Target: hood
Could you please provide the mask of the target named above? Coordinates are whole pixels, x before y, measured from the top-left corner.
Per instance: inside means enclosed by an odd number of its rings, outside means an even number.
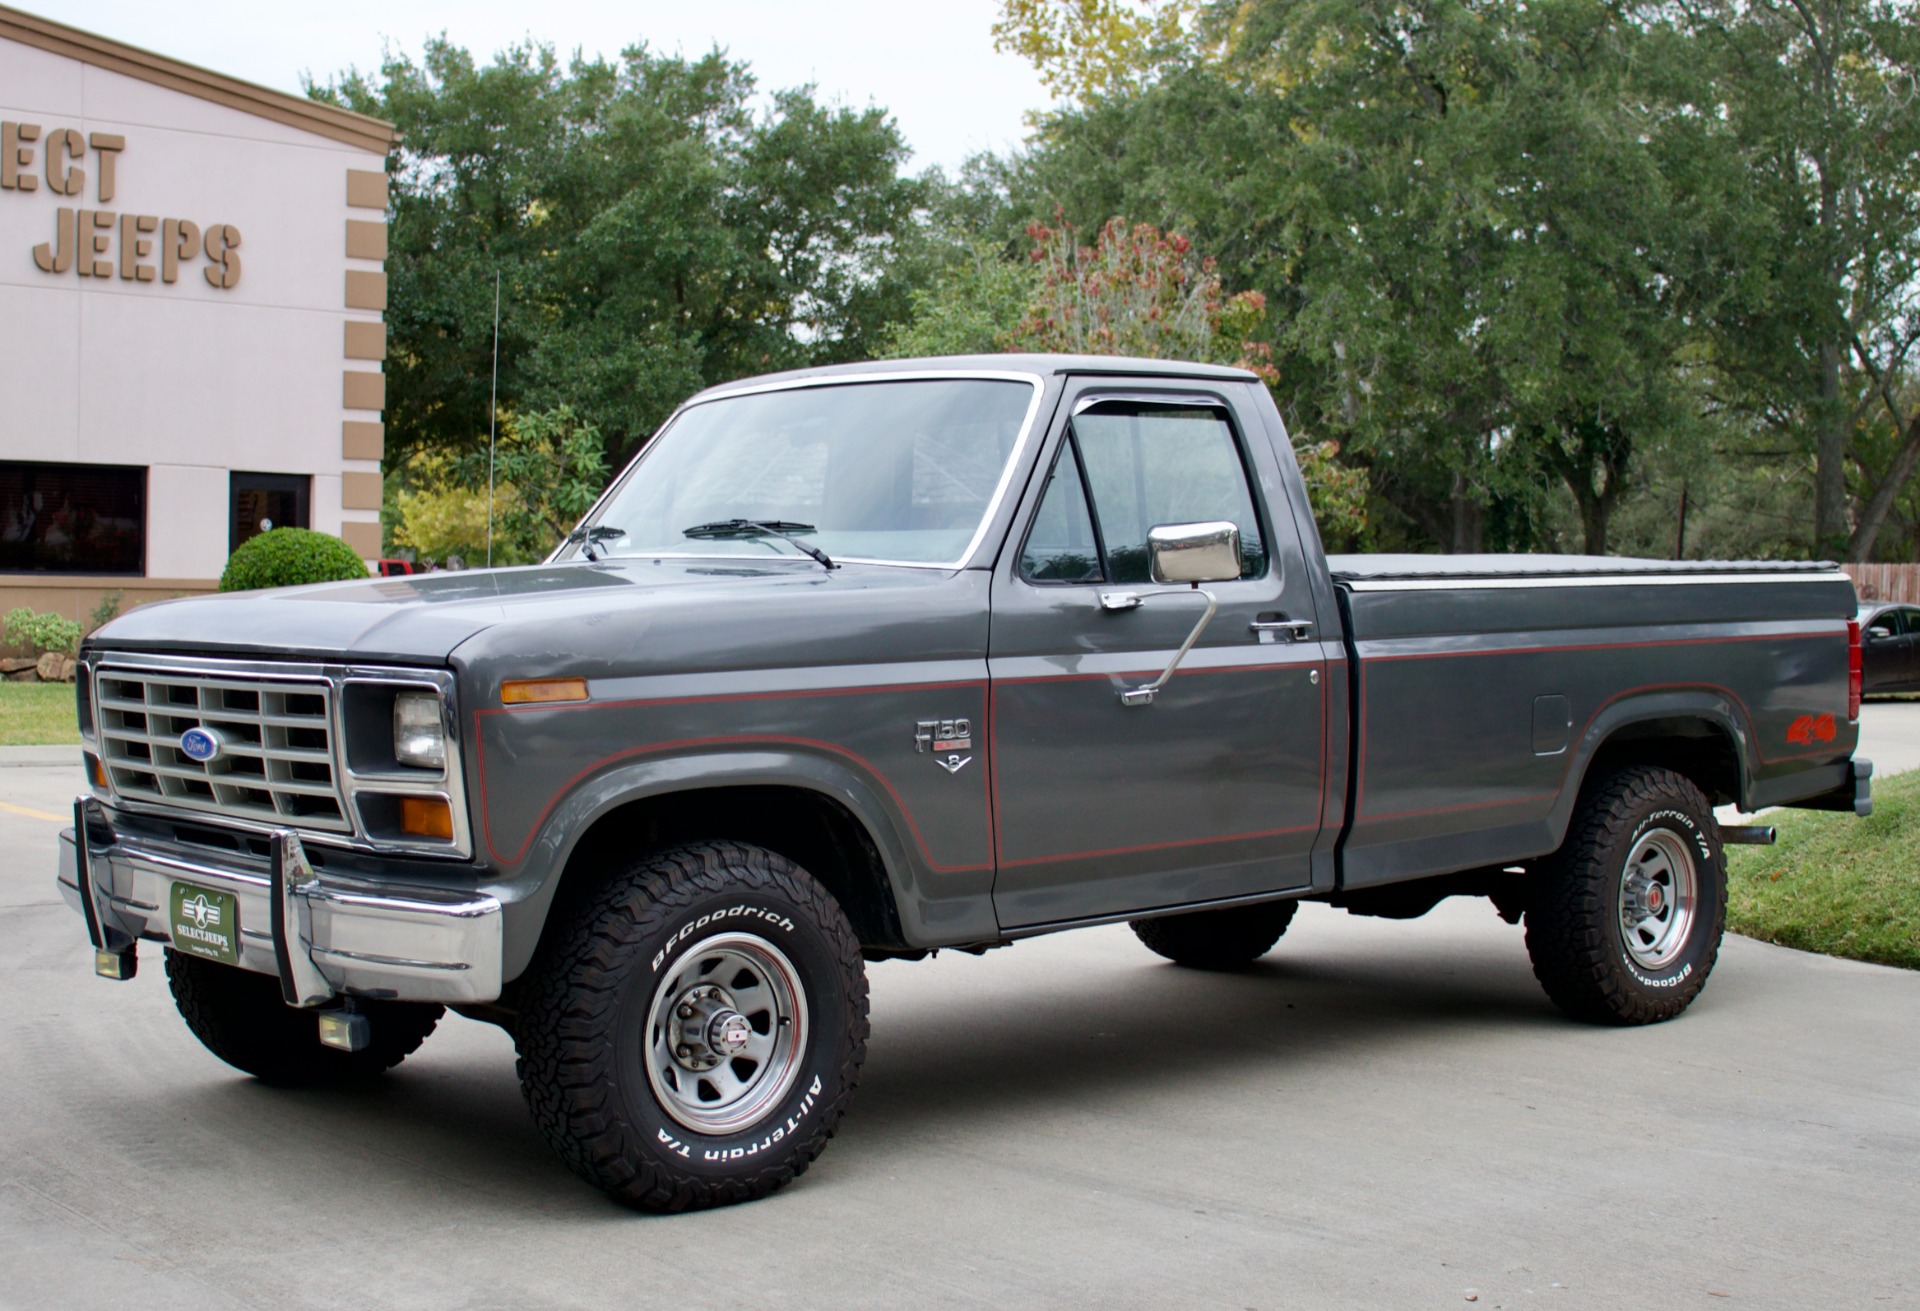
[[[810,561],[735,564],[724,560],[635,559],[439,573],[192,597],[140,606],[90,636],[87,648],[214,655],[443,665],[463,643],[504,624],[516,631],[558,627],[683,600],[700,608],[716,593],[730,599],[750,592],[866,588],[877,574],[923,573],[848,566],[828,575]]]

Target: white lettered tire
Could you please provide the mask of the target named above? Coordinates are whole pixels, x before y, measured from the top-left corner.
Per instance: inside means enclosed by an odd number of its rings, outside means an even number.
[[[1724,931],[1727,897],[1724,853],[1709,801],[1688,778],[1665,768],[1639,765],[1594,780],[1584,792],[1562,848],[1542,864],[1526,917],[1526,941],[1536,976],[1552,1001],[1569,1015],[1595,1023],[1625,1025],[1659,1022],[1681,1014],[1699,993],[1715,963]]]
[[[853,1093],[868,1034],[866,980],[857,940],[837,902],[804,870],[771,851],[741,844],[701,842],[654,854],[607,881],[531,970],[516,1030],[523,1092],[536,1122],[561,1158],[581,1176],[624,1203],[651,1211],[681,1211],[756,1199],[797,1178],[823,1149]]]

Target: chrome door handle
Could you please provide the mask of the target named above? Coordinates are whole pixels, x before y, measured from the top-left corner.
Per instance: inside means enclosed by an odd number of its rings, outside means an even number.
[[[1314,626],[1312,621],[1302,620],[1282,620],[1278,621],[1254,621],[1249,624],[1250,630],[1255,633],[1261,642],[1272,642],[1275,634],[1284,634],[1289,642],[1307,641],[1312,635]]]

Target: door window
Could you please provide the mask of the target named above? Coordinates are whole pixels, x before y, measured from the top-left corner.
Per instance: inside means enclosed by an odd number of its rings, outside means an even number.
[[[1022,575],[1034,582],[1150,582],[1148,532],[1158,525],[1224,520],[1236,523],[1241,537],[1242,579],[1265,573],[1267,557],[1239,445],[1225,415],[1217,408],[1160,406],[1115,402],[1097,405],[1075,416],[1032,526],[1022,560]]]
[[[1064,442],[1027,539],[1021,562],[1022,576],[1030,581],[1077,583],[1105,581],[1100,549],[1088,506],[1082,469],[1072,441]]]

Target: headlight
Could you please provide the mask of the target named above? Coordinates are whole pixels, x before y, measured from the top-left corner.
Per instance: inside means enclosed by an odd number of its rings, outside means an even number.
[[[438,694],[427,692],[401,692],[396,696],[393,714],[393,742],[395,759],[402,764],[437,770],[447,767],[446,740],[441,700]]]

